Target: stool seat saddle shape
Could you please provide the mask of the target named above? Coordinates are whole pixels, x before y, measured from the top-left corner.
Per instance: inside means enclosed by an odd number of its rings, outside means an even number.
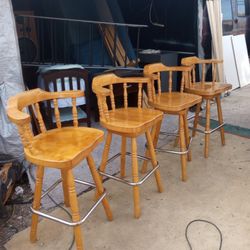
[[[107,137],[103,153],[101,164],[99,168],[99,173],[102,175],[129,185],[133,187],[134,205],[134,217],[139,219],[141,212],[139,198],[139,187],[150,175],[154,173],[157,183],[158,191],[162,193],[163,189],[160,178],[159,165],[157,161],[153,145],[153,141],[156,135],[157,129],[160,125],[162,120],[163,114],[161,111],[150,109],[142,108],[142,94],[143,84],[148,84],[151,79],[144,77],[119,77],[112,73],[96,76],[93,80],[92,84],[93,92],[97,95],[100,118],[100,122],[103,127],[107,129]],[[136,138],[140,135],[145,133],[149,150],[148,154],[150,158],[137,155],[137,145]],[[107,164],[120,155],[121,167],[120,178],[115,176],[110,175],[105,172]],[[127,88],[133,84],[138,85],[138,107],[128,107]],[[150,160],[154,168],[145,176],[139,181],[139,177],[137,157],[147,161]],[[121,136],[121,152],[108,159],[112,138],[112,134],[116,134]],[[124,106],[120,108],[116,108],[116,102],[112,86],[116,84],[122,84],[124,92],[123,98]],[[125,172],[126,156],[132,156],[132,182],[125,179],[126,171]],[[131,152],[126,152],[127,137],[131,139]],[[109,111],[107,99],[110,99],[111,106]]]
[[[196,112],[193,129],[192,136],[195,136],[196,131],[201,132],[205,134],[205,140],[204,155],[206,159],[209,154],[209,148],[210,134],[219,129],[220,129],[221,141],[222,145],[225,145],[224,126],[221,104],[221,94],[232,89],[232,85],[227,83],[219,82],[217,80],[217,72],[219,64],[223,63],[223,60],[213,59],[203,59],[196,57],[186,57],[181,60],[182,65],[192,66],[192,71],[190,76],[190,80],[189,84],[185,86],[185,92],[200,95],[206,103],[206,125],[204,131],[197,129],[199,116],[201,105],[197,105]],[[219,126],[213,129],[210,129],[210,107],[212,99],[216,100],[218,115]],[[206,70],[211,66],[212,81],[206,81]],[[199,66],[201,66],[201,81],[196,81],[196,71]]]
[[[182,174],[182,181],[186,181],[187,179],[186,167],[187,163],[187,157],[190,162],[191,160],[191,151],[190,147],[191,139],[189,135],[187,116],[188,111],[190,107],[201,102],[201,97],[197,95],[185,93],[183,92],[185,84],[187,84],[189,79],[189,75],[191,71],[191,67],[180,66],[172,67],[167,66],[161,63],[155,63],[144,66],[144,75],[151,78],[151,82],[148,101],[149,105],[154,108],[162,111],[166,114],[171,115],[179,115],[179,127],[180,147],[180,151],[167,150],[161,149],[156,149],[156,151],[176,154],[180,155],[181,160]],[[178,73],[182,74],[181,75],[180,92],[176,92],[172,91],[173,77]],[[162,71],[168,74],[166,82],[162,82],[161,77]],[[162,84],[168,85],[168,92],[162,92]],[[142,172],[145,172],[147,168],[147,162],[144,162],[142,169]],[[154,142],[154,145],[156,148],[158,139],[156,138]]]
[[[76,106],[76,98],[84,96],[84,91],[45,92],[40,89],[36,89],[21,93],[9,99],[7,112],[10,120],[17,125],[22,142],[24,147],[24,151],[26,159],[37,166],[35,188],[33,206],[31,209],[33,213],[31,226],[30,237],[31,242],[35,242],[37,238],[38,215],[44,217],[74,228],[74,233],[77,249],[83,249],[83,245],[80,225],[84,222],[97,205],[102,202],[108,219],[112,221],[112,213],[110,209],[109,204],[105,196],[106,193],[102,185],[101,179],[96,169],[94,161],[91,154],[94,149],[104,138],[104,132],[97,129],[82,127],[78,127],[77,111]],[[53,216],[44,213],[40,211],[40,203],[41,199],[62,182],[65,206],[70,207],[72,212],[72,223]],[[91,209],[88,214],[81,219],[80,217],[77,199],[77,195],[75,189],[75,182],[81,184],[87,185],[91,187],[96,187],[98,196],[98,200]],[[47,131],[40,111],[40,107],[39,103],[46,100],[53,100],[55,109],[55,113],[57,128],[53,129]],[[58,98],[72,98],[72,113],[74,126],[61,128],[60,114],[58,106]],[[88,182],[75,179],[71,170],[86,158],[95,184]],[[42,195],[42,186],[45,167],[56,168],[61,171],[61,179],[56,182],[46,191]],[[35,136],[31,130],[30,123],[31,119],[29,114],[25,112],[25,108],[31,105],[34,106],[41,133]]]

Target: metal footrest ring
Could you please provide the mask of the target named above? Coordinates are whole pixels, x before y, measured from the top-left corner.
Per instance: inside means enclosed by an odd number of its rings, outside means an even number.
[[[191,129],[204,134],[210,134],[214,132],[219,129],[225,125],[224,121],[223,123],[213,129],[208,131],[199,129],[196,128],[196,129],[192,127],[188,127]]]
[[[136,182],[132,182],[115,176],[113,175],[108,174],[103,172],[99,170],[100,175],[104,176],[109,178],[120,182],[126,184],[130,186],[138,186],[142,184],[157,170],[160,166],[158,162],[157,161],[157,165],[143,177],[140,181]],[[112,157],[107,161],[107,165],[109,163],[120,156],[121,156],[121,153],[118,153]],[[137,154],[137,158],[144,160],[152,160],[149,158],[144,156],[138,155]],[[126,152],[127,157],[133,155],[129,152]]]
[[[168,153],[180,155],[187,154],[189,152],[191,145],[192,139],[194,138],[190,137],[189,145],[188,146],[186,150],[184,151],[178,151],[170,150],[159,148],[155,148],[155,151],[158,152]]]
[[[80,225],[85,221],[94,210],[102,201],[106,195],[106,190],[104,187],[104,191],[102,194],[98,199],[96,203],[91,207],[87,213],[81,220],[74,222],[70,222],[59,218],[45,213],[41,212],[38,210],[33,209],[33,207],[30,207],[32,213],[36,214],[40,216],[68,226],[73,227]],[[54,189],[57,186],[62,182],[62,179],[59,179],[47,189],[41,197],[41,199]],[[92,183],[75,179],[75,182],[81,184],[85,185],[95,188],[97,187]]]

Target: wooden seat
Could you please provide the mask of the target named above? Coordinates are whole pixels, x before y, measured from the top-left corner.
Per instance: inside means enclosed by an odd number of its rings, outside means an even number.
[[[201,59],[197,57],[187,57],[182,59],[182,65],[192,66],[191,80],[189,84],[185,86],[185,92],[200,95],[206,103],[206,124],[204,134],[205,132],[205,139],[204,156],[207,158],[209,154],[209,148],[210,134],[220,128],[221,137],[221,141],[222,145],[225,145],[225,140],[224,131],[223,124],[224,126],[221,104],[221,94],[231,89],[233,85],[225,83],[217,82],[217,68],[219,63],[223,63],[223,60],[211,59]],[[211,131],[210,126],[210,103],[214,98],[216,101],[218,114],[219,126]],[[200,110],[200,104],[197,106],[192,135],[195,136],[197,130],[198,121]],[[201,81],[196,81],[196,70],[200,65],[202,70],[201,75]],[[206,80],[206,70],[211,66],[212,76],[212,81]]]
[[[189,109],[191,104],[191,106],[197,104],[197,99],[199,102],[200,98],[196,95],[183,93],[175,92],[167,93],[165,92],[155,96],[154,104],[154,108],[161,110],[163,110],[165,112],[179,112],[185,109]]]
[[[97,96],[100,116],[100,123],[108,131],[99,172],[103,175],[116,180],[127,184],[133,187],[134,203],[134,214],[135,218],[139,218],[141,213],[139,199],[139,187],[151,174],[155,174],[158,189],[159,193],[163,190],[160,178],[160,174],[158,169],[159,165],[157,161],[153,145],[153,141],[157,134],[157,127],[159,127],[162,121],[163,113],[156,110],[142,108],[142,88],[144,83],[147,84],[150,82],[150,78],[140,77],[119,77],[113,74],[105,74],[96,77],[93,79],[92,86],[94,92]],[[105,171],[108,160],[109,151],[113,133],[121,136],[121,152],[110,159],[115,159],[116,157],[121,156],[121,178],[107,174]],[[137,155],[137,145],[136,138],[143,133],[146,135],[150,159]],[[151,160],[153,168],[141,181],[139,180],[138,165],[137,158],[139,157],[145,160]],[[134,108],[128,107],[127,92],[127,88],[134,84],[138,85],[138,107]],[[123,83],[124,99],[123,97],[124,107],[120,108],[116,108],[116,102],[113,90],[115,84],[120,84]],[[132,182],[125,179],[126,171],[125,173],[126,155],[132,157]],[[126,146],[127,138],[131,138],[131,153],[126,151]],[[109,111],[107,101],[109,98],[111,102],[111,108]]]
[[[32,218],[30,237],[31,242],[35,242],[37,238],[37,228],[39,215],[63,224],[74,227],[74,233],[77,249],[83,249],[83,245],[80,225],[83,223],[91,212],[81,219],[80,217],[77,199],[77,195],[75,189],[75,182],[97,188],[98,201],[94,206],[102,202],[108,219],[112,221],[112,214],[107,200],[105,197],[106,193],[102,185],[100,177],[97,171],[91,154],[94,149],[103,139],[104,135],[103,131],[97,129],[82,127],[78,127],[77,111],[76,104],[76,98],[84,96],[84,91],[45,92],[40,89],[36,89],[21,93],[9,99],[7,112],[10,120],[17,125],[22,142],[24,147],[24,151],[26,159],[37,166],[35,188],[33,206],[31,209],[33,213]],[[63,185],[64,199],[65,205],[71,208],[72,214],[72,223],[46,214],[39,211],[41,198],[58,185],[61,181]],[[54,104],[54,108],[56,120],[57,128],[53,129],[47,131],[41,114],[39,102],[40,103],[48,100],[52,100]],[[62,128],[58,103],[61,98],[72,98],[72,113],[74,126],[70,127]],[[75,179],[71,170],[85,158],[86,158],[95,184]],[[42,186],[45,167],[56,168],[60,170],[62,178],[54,184],[42,195]],[[25,108],[31,105],[34,106],[41,133],[35,136],[33,135],[30,124],[31,119],[29,114],[25,112]]]
[[[184,87],[188,82],[191,67],[178,66],[176,67],[169,67],[160,63],[155,63],[144,66],[144,72],[145,76],[151,77],[152,80],[151,89],[148,94],[149,98],[148,102],[150,106],[154,107],[155,109],[163,111],[165,114],[178,115],[179,117],[179,125],[180,147],[180,151],[160,150],[164,152],[179,154],[181,158],[182,174],[182,180],[186,182],[187,176],[186,170],[187,154],[188,156],[188,160],[191,160],[191,151],[189,147],[190,141],[187,118],[187,114],[190,107],[201,102],[201,97],[196,95],[192,94],[183,93]],[[181,72],[181,77],[180,92],[172,92],[173,75]],[[166,72],[168,76],[167,82],[162,83],[161,78],[161,72]],[[162,84],[168,85],[168,92],[162,92]],[[147,164],[145,161],[141,172],[145,172],[147,168]],[[157,138],[154,142],[155,148],[157,144]]]
[[[135,135],[143,133],[148,129],[150,129],[155,123],[155,121],[156,117],[160,117],[161,114],[152,109],[145,109],[131,108],[127,107],[129,108],[120,108],[109,112],[109,120],[107,121],[103,121],[102,124],[106,129],[107,126],[110,130],[115,132],[113,133],[122,133],[135,134]]]

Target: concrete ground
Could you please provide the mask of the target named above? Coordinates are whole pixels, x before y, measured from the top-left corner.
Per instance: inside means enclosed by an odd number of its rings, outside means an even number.
[[[221,146],[219,133],[215,132],[211,137],[209,159],[204,159],[203,154],[204,139],[202,134],[195,137],[192,144],[192,162],[188,162],[188,179],[186,183],[180,181],[180,161],[178,156],[160,153],[157,156],[161,166],[160,170],[165,190],[162,194],[157,193],[154,177],[149,178],[147,182],[141,186],[141,202],[142,214],[140,219],[133,219],[133,200],[131,188],[111,180],[104,183],[108,193],[108,197],[115,218],[111,223],[107,221],[101,204],[82,226],[82,231],[86,249],[129,250],[153,250],[157,249],[172,250],[184,250],[189,248],[185,238],[185,228],[190,221],[197,219],[204,219],[215,223],[221,230],[223,237],[222,249],[233,250],[250,250],[250,184],[249,180],[250,172],[250,143],[249,139],[226,133],[226,146]],[[29,243],[29,228],[15,235],[5,246],[8,249],[24,250],[29,249],[68,249],[72,241],[72,229],[44,219],[39,223],[38,232],[39,241],[35,244]],[[250,101],[250,86],[234,91],[230,96],[222,100],[224,113],[225,121],[240,126],[250,128],[248,105],[243,104]],[[208,250],[219,249],[219,234],[213,227],[207,224],[197,222],[190,226],[188,233],[193,249]],[[93,201],[93,191],[80,195],[79,199],[80,209],[82,213],[88,209]],[[59,207],[52,214],[67,218],[64,212]],[[235,104],[230,109],[230,103]],[[213,115],[216,113],[213,106]]]

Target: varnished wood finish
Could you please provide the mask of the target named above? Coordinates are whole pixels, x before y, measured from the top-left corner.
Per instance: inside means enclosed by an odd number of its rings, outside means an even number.
[[[190,84],[185,86],[185,92],[198,95],[202,97],[206,102],[209,107],[206,107],[206,127],[205,130],[208,131],[210,130],[210,123],[207,119],[210,119],[210,105],[210,100],[216,99],[217,108],[218,112],[218,116],[219,124],[223,124],[223,119],[220,98],[221,94],[232,89],[232,85],[227,83],[222,83],[217,81],[217,70],[218,64],[223,63],[223,60],[213,59],[201,59],[197,57],[187,57],[182,59],[182,65],[191,66],[192,68],[192,72],[190,75]],[[205,134],[205,142],[204,155],[207,159],[209,152],[209,140],[210,134]],[[206,81],[206,71],[210,65],[212,68],[212,81]],[[201,64],[201,80],[199,81],[196,80],[196,70]],[[224,127],[220,128],[222,145],[225,145]],[[198,118],[198,114],[200,107],[197,107],[196,116],[194,122],[194,128],[197,128]],[[195,131],[193,131],[193,136],[195,135]]]
[[[111,142],[112,140],[112,133],[109,131],[108,131],[105,144],[103,152],[102,159],[100,166],[99,170],[100,168],[100,172],[101,171],[103,172],[105,169],[107,162],[109,154]]]
[[[154,127],[153,127],[151,132],[151,136],[153,140],[153,143],[154,149],[157,145],[158,139],[160,131],[161,126],[161,122],[163,121],[158,122]],[[143,164],[141,169],[141,173],[144,174],[147,172],[147,165],[148,161],[146,160],[142,162],[144,163]],[[148,148],[147,147],[145,154],[146,157],[150,157],[150,153]]]
[[[33,203],[33,208],[38,210],[40,208],[40,204],[42,192],[42,188],[44,172],[44,167],[42,166],[37,166],[36,176],[35,193]],[[38,219],[38,215],[34,214],[32,214],[32,220],[30,234],[30,240],[32,243],[36,241],[37,241],[37,231]]]
[[[184,120],[184,128],[185,134],[184,132],[185,136],[185,141],[186,147],[188,147],[190,143],[190,139],[188,125],[187,112],[185,112],[183,116]],[[193,160],[192,159],[192,153],[190,149],[187,155],[188,162],[189,161]]]
[[[148,87],[151,78],[143,77],[119,77],[113,74],[104,74],[94,78],[92,84],[93,91],[97,95],[100,118],[101,125],[107,129],[108,131],[105,147],[104,148],[100,169],[103,173],[106,167],[112,136],[113,133],[122,136],[121,151],[121,178],[125,177],[125,162],[126,138],[131,138],[132,169],[132,182],[138,182],[139,180],[136,138],[140,135],[145,133],[148,141],[152,142],[151,134],[147,132],[154,126],[162,121],[163,113],[157,110],[142,108],[143,84],[147,84],[148,91],[152,91]],[[138,107],[128,107],[128,102],[127,87],[136,84],[138,87]],[[113,89],[115,84],[122,84],[123,88],[123,107],[119,108],[115,107],[115,98]],[[141,214],[140,205],[139,186],[133,186],[134,206],[134,217],[139,218]],[[159,169],[155,173],[156,180],[159,192],[163,190],[160,178]],[[154,168],[156,165],[156,158],[153,152],[155,150],[151,147],[150,152],[146,153],[152,157],[152,164]],[[107,97],[109,97],[111,101],[111,109],[108,111]]]
[[[206,102],[206,120],[205,131],[210,131],[210,99],[207,99]],[[208,157],[209,145],[210,134],[208,133],[206,133],[205,136],[205,142],[204,155],[206,159]]]
[[[72,221],[75,222],[79,221],[80,219],[79,209],[78,205],[77,196],[76,192],[75,187],[74,177],[71,169],[69,170],[67,170],[67,182],[69,195],[69,199],[71,211]],[[84,249],[83,246],[81,230],[81,225],[77,225],[79,226],[75,226],[73,230],[74,230],[74,234],[76,243],[76,248],[77,250],[81,250]]]
[[[152,137],[149,130],[147,130],[146,133],[147,143],[149,150],[151,161],[154,169],[157,165],[156,154],[155,155],[154,145],[152,139]],[[157,169],[155,172],[155,177],[158,189],[158,192],[163,192],[163,187],[161,183],[159,170]],[[155,126],[153,129],[153,135],[155,135],[156,131],[155,132],[156,128]]]
[[[182,66],[170,67],[165,65],[161,63],[155,63],[144,66],[144,74],[151,78],[151,82],[150,89],[151,96],[149,96],[149,104],[156,109],[162,111],[166,114],[179,115],[179,121],[180,151],[186,151],[188,145],[190,140],[189,137],[189,133],[187,125],[187,113],[189,108],[196,104],[200,103],[202,99],[201,97],[196,95],[187,93],[183,93],[185,86],[189,85],[190,77],[192,66]],[[172,92],[173,75],[178,73],[182,74],[181,75],[180,88],[179,92]],[[187,178],[186,169],[187,154],[183,154],[179,157],[181,158],[182,174],[182,180],[186,181]],[[162,82],[160,77],[162,72],[168,73],[168,77],[167,82]],[[162,92],[161,87],[162,84],[168,84],[168,92]],[[191,160],[191,149],[188,154],[188,159]],[[143,167],[144,172],[146,167],[146,162],[144,162]],[[154,87],[157,86],[157,89]]]
[[[90,128],[80,127],[65,127],[60,129],[53,129],[35,136],[31,142],[31,149],[24,149],[27,159],[35,164],[39,165],[43,164],[44,166],[58,168],[70,168],[76,165],[89,155],[89,153],[103,140],[104,132],[100,130]]]
[[[124,136],[122,136],[121,151],[121,178],[124,178],[126,174],[126,154],[125,156],[126,150],[126,137]]]
[[[132,137],[132,136],[136,137],[141,134],[146,130],[154,125],[156,121],[158,121],[162,119],[162,115],[159,111],[151,109],[146,109],[142,108],[140,109],[136,108],[132,108],[128,107],[130,108],[120,108],[113,111],[113,110],[109,111],[109,119],[105,121],[101,121],[101,125],[103,126],[114,133],[122,135],[123,134],[128,135],[126,136]]]
[[[100,197],[104,191],[104,189],[102,183],[101,178],[97,171],[93,158],[91,154],[89,154],[88,158],[87,156],[87,160],[92,176],[95,183],[97,192]],[[107,218],[111,221],[113,218],[112,214],[108,201],[106,197],[104,197],[102,201],[103,206],[105,210]]]
[[[221,105],[221,101],[220,96],[216,96],[217,109],[218,115],[219,124],[222,124],[223,122],[223,118]],[[225,145],[225,138],[224,131],[224,127],[221,127],[220,130],[221,137],[221,141],[222,145]]]
[[[67,181],[67,170],[63,169],[62,168],[61,173],[62,182],[64,197],[64,203],[66,207],[70,207],[69,198],[68,186]]]
[[[136,138],[134,137],[132,138],[131,139],[131,145],[132,163],[132,181],[134,182],[138,182],[139,180],[138,162],[137,159],[137,147]],[[140,203],[139,186],[137,185],[138,186],[133,186],[134,205],[134,216],[135,218],[139,218],[141,214]]]
[[[216,82],[214,86],[212,82],[207,82],[203,84],[200,82],[198,82],[194,84],[189,88],[190,87],[185,88],[185,92],[192,94],[203,96],[205,98],[213,98],[213,97],[229,90],[233,87],[232,86],[231,84],[217,83]]]
[[[17,125],[23,144],[26,159],[32,163],[37,165],[37,173],[33,207],[36,211],[40,208],[40,204],[42,189],[43,176],[45,167],[58,168],[61,172],[65,205],[70,206],[72,213],[72,218],[73,222],[79,221],[80,217],[77,200],[77,195],[75,189],[75,184],[72,169],[85,158],[87,159],[92,176],[96,184],[98,196],[102,194],[104,190],[102,184],[100,177],[97,172],[92,158],[90,154],[103,139],[104,135],[103,131],[97,129],[82,127],[78,127],[76,104],[76,98],[83,96],[84,92],[80,91],[46,92],[38,89],[21,93],[9,99],[7,112],[10,120]],[[60,119],[57,100],[63,98],[72,98],[72,111],[74,119],[74,127],[67,127],[63,128]],[[55,112],[57,128],[46,131],[40,110],[39,102],[47,101],[52,100],[55,106]],[[22,110],[30,105],[34,105],[36,110],[36,114],[41,133],[35,136],[33,135],[30,124],[30,115]],[[38,220],[38,215],[33,214],[31,227],[30,238],[32,242],[36,241],[37,226]],[[74,227],[74,233],[77,249],[83,249],[83,245],[80,225]],[[108,219],[112,220],[112,214],[107,200],[103,199],[102,203],[104,207]]]
[[[186,146],[185,136],[184,123],[184,114],[180,114],[179,117],[179,127],[180,145],[180,150],[181,152],[185,151],[187,147]],[[182,181],[186,181],[187,179],[187,172],[186,168],[187,162],[187,154],[182,154],[181,157],[182,176]]]
[[[198,125],[199,118],[199,114],[201,109],[201,103],[197,104],[195,113],[194,124],[193,126],[194,128],[192,132],[192,137],[195,137],[196,134],[196,130]]]

